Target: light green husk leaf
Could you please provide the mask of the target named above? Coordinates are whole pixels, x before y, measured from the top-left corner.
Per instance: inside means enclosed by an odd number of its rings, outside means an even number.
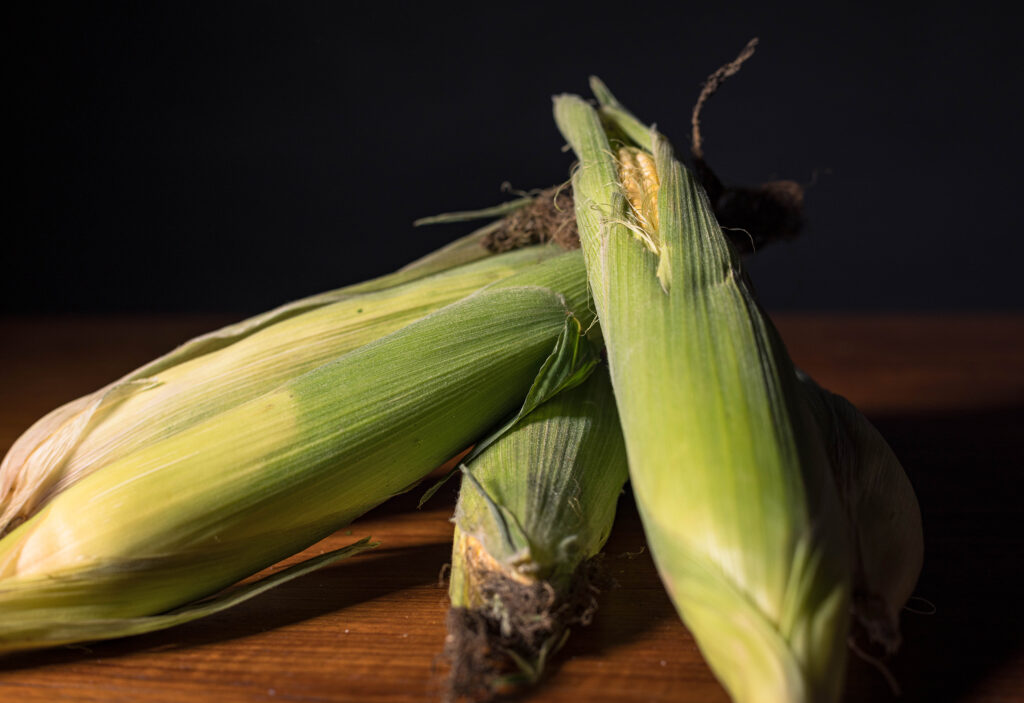
[[[113,620],[105,619],[64,622],[40,620],[34,611],[5,613],[4,631],[11,641],[26,642],[74,642],[106,639],[139,635],[169,628],[213,615],[262,594],[271,589],[317,570],[331,566],[342,560],[379,546],[368,537],[345,547],[306,560],[254,582],[228,590],[215,596],[161,614]],[[75,598],[80,588],[91,588],[90,584],[71,577],[56,586],[66,588],[67,598]]]
[[[899,614],[912,594],[922,567],[924,548],[920,509],[912,486],[896,456],[883,437],[849,401],[820,387],[808,375],[798,372],[808,403],[825,439],[842,505],[845,511],[853,579],[853,616],[870,640],[892,655],[901,643]]]
[[[585,276],[575,252],[530,267],[358,349],[280,384],[274,389],[116,459],[72,485],[0,541],[0,652],[36,648],[78,640],[75,623],[84,623],[80,637],[97,638],[98,621],[109,621],[111,637],[124,630],[124,620],[164,613],[210,595],[314,543],[396,493],[401,492],[516,411],[575,313],[586,326],[591,322]],[[33,624],[27,638],[25,623]]]
[[[746,285],[738,257],[718,227],[704,192],[675,158],[663,136],[651,131],[652,153],[633,151],[630,156],[656,165],[656,225],[640,222],[619,182],[618,164],[598,112],[577,96],[555,98],[555,119],[580,161],[573,177],[578,226],[594,300],[604,337],[629,460],[630,476],[652,554],[668,591],[713,671],[736,701],[837,701],[843,678],[850,592],[849,562],[841,511],[818,429],[803,402],[791,362],[772,325]]]
[[[599,104],[598,113],[601,118],[607,132],[631,145],[651,151],[651,127],[643,123],[621,104],[602,81],[597,76],[590,76],[590,88]]]
[[[414,226],[420,226],[436,224],[446,224],[492,218],[503,217],[534,202],[535,198],[531,196],[527,196],[504,202],[492,207],[466,211],[450,212],[421,218],[413,222]]]
[[[436,252],[433,260],[377,280],[299,301],[195,339],[94,393],[63,406],[43,418],[17,440],[0,466],[0,535],[33,514],[53,496],[90,473],[136,450],[252,399],[284,382],[395,330],[485,286],[560,253],[555,247],[534,247],[460,265],[464,258],[455,245]],[[484,252],[475,238],[468,241]]]

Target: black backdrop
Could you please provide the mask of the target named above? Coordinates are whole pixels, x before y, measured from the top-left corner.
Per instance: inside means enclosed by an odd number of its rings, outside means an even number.
[[[740,74],[724,86],[705,112],[706,152],[722,177],[734,182],[756,183],[774,176],[817,182],[808,193],[808,230],[801,241],[764,250],[751,265],[755,282],[769,308],[857,310],[988,310],[1024,307],[1015,267],[1022,253],[1020,41],[1011,5],[845,7],[825,2],[789,9],[761,3],[621,3],[614,7],[481,3],[469,11],[387,3],[287,2],[33,5],[8,16],[5,104],[9,183],[0,303],[5,312],[210,311],[253,312],[296,297],[384,273],[468,230],[457,226],[413,230],[412,219],[441,211],[487,206],[502,200],[501,182],[525,189],[564,181],[571,163],[550,117],[550,94],[585,91],[588,73],[598,74],[640,118],[655,122],[686,152],[689,112],[705,76],[757,34],[762,46]]]

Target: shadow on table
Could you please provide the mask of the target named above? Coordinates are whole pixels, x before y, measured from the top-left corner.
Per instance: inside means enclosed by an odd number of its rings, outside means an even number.
[[[1000,670],[1019,665],[1024,633],[1019,604],[1020,583],[1024,570],[1024,532],[1020,523],[1023,483],[1021,450],[1024,433],[1024,405],[935,415],[883,416],[871,418],[898,455],[912,481],[922,509],[925,540],[925,562],[915,595],[927,600],[911,602],[915,610],[935,607],[932,615],[903,612],[904,646],[890,665],[903,690],[903,697],[895,700],[878,674],[865,662],[851,662],[848,703],[891,700],[904,702],[961,700],[984,689]]]
[[[165,630],[138,636],[90,644],[86,647],[62,648],[13,655],[0,659],[0,670],[20,669],[122,656],[149,650],[171,651],[246,637],[334,612],[387,594],[437,581],[439,565],[450,560],[451,543],[440,542],[399,548],[381,548],[285,583],[269,591],[215,615]]]

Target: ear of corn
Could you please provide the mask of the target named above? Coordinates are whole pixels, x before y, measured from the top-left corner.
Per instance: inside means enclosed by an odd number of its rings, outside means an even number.
[[[560,253],[553,247],[536,247],[444,269],[439,267],[461,262],[466,256],[451,256],[458,246],[437,252],[434,259],[380,279],[293,303],[194,340],[102,389],[65,405],[42,419],[17,440],[0,466],[0,535],[28,517],[53,496],[91,472],[136,450],[249,400],[336,357],[383,336],[482,287]]]
[[[715,674],[736,701],[836,701],[843,677],[850,591],[847,554],[840,508],[817,427],[799,396],[794,370],[781,342],[744,281],[738,258],[726,241],[700,188],[674,157],[665,139],[651,131],[651,152],[632,147],[634,157],[654,163],[657,180],[646,179],[639,185],[657,197],[657,223],[641,221],[622,186],[615,153],[596,110],[578,97],[564,95],[555,100],[555,119],[580,161],[572,177],[579,229],[595,303],[604,337],[629,460],[630,476],[651,551],[666,587]]]
[[[798,373],[809,405],[825,438],[837,487],[846,516],[853,582],[853,616],[870,640],[892,655],[900,645],[899,613],[910,597],[916,584],[923,563],[923,536],[920,510],[912,486],[895,455],[883,437],[849,401],[820,387],[807,374]]]
[[[617,500],[627,476],[625,452],[610,384],[605,368],[600,368],[582,384],[543,403],[466,465],[456,510],[451,579],[448,652],[452,660],[451,682],[454,694],[483,699],[517,684],[532,683],[542,674],[547,658],[563,641],[571,625],[589,622],[595,607],[594,567],[590,562],[607,540],[614,518]]]
[[[576,327],[566,322],[574,312],[589,325],[586,279],[576,253],[567,254],[542,262],[304,374],[287,379],[276,388],[121,456],[56,495],[36,514],[0,540],[0,651],[35,648],[124,632],[124,621],[162,613],[209,595],[313,543],[414,482],[518,409],[557,341]]]

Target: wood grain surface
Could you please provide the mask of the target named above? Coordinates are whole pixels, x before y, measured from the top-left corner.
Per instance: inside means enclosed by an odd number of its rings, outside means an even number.
[[[904,692],[897,700],[875,669],[852,657],[846,701],[1024,701],[1024,634],[1019,597],[1024,541],[1021,528],[1021,437],[1024,432],[1024,316],[783,316],[776,320],[795,360],[822,384],[850,398],[880,428],[902,460],[919,496],[925,524],[926,557],[913,612],[904,612],[904,650],[888,665]],[[455,488],[446,486],[422,511],[415,510],[417,491],[385,504],[299,557],[306,557],[369,535],[383,543],[379,549],[292,582],[216,616],[155,634],[0,659],[0,701],[438,701],[446,665],[438,656],[445,638],[446,592],[438,577],[449,556]],[[525,698],[532,701],[673,701],[711,703],[727,701],[665,595],[650,560],[631,495],[627,492],[605,553],[617,586],[603,594],[596,623],[574,632],[543,685]],[[222,317],[94,318],[0,318],[0,452],[37,418],[59,404],[97,388],[185,339],[230,321]]]

